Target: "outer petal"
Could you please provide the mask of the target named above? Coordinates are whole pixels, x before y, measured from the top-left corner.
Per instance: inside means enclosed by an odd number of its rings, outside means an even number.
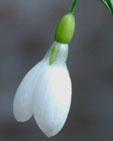
[[[71,83],[69,75],[67,69],[66,65],[61,65],[63,66],[57,65],[53,65],[51,66],[47,66],[46,69],[45,69],[41,71],[42,75],[42,76],[40,79],[38,86],[35,90],[34,101],[34,117],[37,123],[41,129],[48,137],[56,135],[62,128],[65,122],[70,108],[71,100]]]
[[[39,70],[42,63],[41,62],[39,63],[32,68],[26,75],[20,84],[18,88],[14,99],[13,108],[14,115],[17,121],[23,122],[28,120],[32,115],[33,113],[32,106],[32,102],[33,94],[36,82],[36,80],[35,76],[38,75],[39,77]]]

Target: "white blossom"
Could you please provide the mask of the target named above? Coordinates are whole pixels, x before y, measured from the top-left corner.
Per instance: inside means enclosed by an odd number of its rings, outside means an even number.
[[[14,100],[13,107],[14,115],[17,121],[22,122],[29,120],[31,117],[33,115],[36,122],[42,131],[44,132],[46,136],[50,137],[56,135],[63,127],[68,115],[70,107],[71,101],[71,92],[72,94],[71,86],[71,82],[70,78],[66,64],[66,61],[68,53],[68,44],[62,44],[55,42],[53,44],[43,59],[30,70],[26,75],[20,84],[17,90]]]

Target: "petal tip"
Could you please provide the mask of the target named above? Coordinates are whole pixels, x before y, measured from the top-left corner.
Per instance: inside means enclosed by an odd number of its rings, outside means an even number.
[[[57,134],[54,129],[50,129],[47,131],[43,133],[49,138],[54,136],[57,135]]]
[[[20,109],[18,105],[15,103],[13,105],[13,113],[14,117],[17,122],[24,122],[28,121],[31,117],[32,116],[31,113],[26,112],[28,113],[26,113],[23,109],[23,112],[22,109]]]

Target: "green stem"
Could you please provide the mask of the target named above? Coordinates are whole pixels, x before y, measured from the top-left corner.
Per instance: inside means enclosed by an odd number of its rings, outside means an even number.
[[[111,0],[107,0],[107,2],[109,6],[109,8],[113,16],[113,1]]]
[[[106,7],[107,8],[110,10],[109,6],[106,0],[100,0]]]
[[[106,8],[110,9],[109,10],[112,14],[113,16],[113,7],[112,0],[100,0],[106,7]]]
[[[74,2],[70,11],[73,15],[74,14],[75,8],[78,1],[79,0],[74,0]]]

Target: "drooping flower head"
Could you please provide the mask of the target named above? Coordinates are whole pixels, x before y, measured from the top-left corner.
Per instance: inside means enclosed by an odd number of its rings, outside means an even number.
[[[33,115],[36,122],[42,131],[49,137],[56,135],[63,127],[68,115],[71,103],[71,99],[72,89],[70,77],[68,71],[66,64],[66,62],[68,54],[68,50],[69,46],[68,45],[71,40],[74,33],[75,25],[75,18],[73,14],[73,9],[72,11],[65,15],[61,20],[57,27],[55,35],[55,40],[56,40],[49,49],[44,58],[29,71],[23,79],[18,88],[14,99],[13,108],[14,115],[17,121],[22,122],[29,120]]]

